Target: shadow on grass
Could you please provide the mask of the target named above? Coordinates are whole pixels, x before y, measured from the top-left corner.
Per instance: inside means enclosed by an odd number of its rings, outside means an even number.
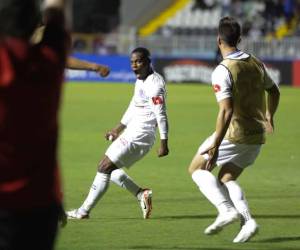
[[[298,214],[292,215],[288,214],[286,215],[282,214],[280,215],[272,214],[260,215],[258,214],[253,216],[256,218],[269,219],[299,219],[300,217],[300,215]]]
[[[167,219],[165,220],[174,219],[203,219],[214,218],[217,216],[215,215],[211,215],[204,214],[200,215],[181,215],[165,216],[156,216],[150,219],[160,219],[158,220],[163,219],[161,220]]]
[[[299,250],[299,248],[289,247],[284,247],[280,248],[274,247],[275,246],[265,248],[265,246],[260,246],[256,245],[255,248],[248,243],[247,244],[243,244],[243,247],[241,248],[241,245],[236,245],[236,247],[217,247],[219,248],[214,247],[210,248],[208,247],[194,246],[196,247],[180,246],[171,246],[167,247],[167,246],[147,245],[141,245],[131,246],[125,249],[130,249],[134,250],[135,249],[140,250],[144,249],[145,250],[149,249],[162,250],[171,250],[175,249],[182,250],[192,250],[196,249],[201,250],[237,250],[241,249],[247,250],[255,250],[255,249],[260,250],[272,249],[273,250]]]
[[[175,249],[184,250],[192,250],[196,249],[201,250],[233,250],[233,248],[202,248],[197,246],[193,247],[183,246],[172,246],[168,247],[151,245],[140,245],[138,246],[131,246],[128,248],[126,249],[154,249],[161,250],[159,249],[166,250],[171,250]]]
[[[156,216],[152,218],[153,220],[158,219],[163,219],[161,220],[167,219],[165,220],[172,219],[205,219],[216,218],[216,215],[218,214],[204,214],[200,215],[183,215],[165,216]],[[265,214],[259,215],[261,214],[256,214],[252,217],[259,219],[300,219],[300,215],[285,215],[269,214],[263,215]]]
[[[300,241],[300,236],[296,236],[292,237],[276,237],[263,239],[255,241],[251,241],[253,242],[266,243],[278,243],[283,242],[296,241]]]

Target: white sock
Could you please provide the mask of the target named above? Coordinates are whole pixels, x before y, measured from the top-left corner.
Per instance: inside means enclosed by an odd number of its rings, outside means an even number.
[[[136,196],[139,201],[141,201],[143,194],[144,190],[140,190],[137,194]]]
[[[117,169],[113,171],[112,171],[110,179],[112,182],[121,187],[126,189],[127,190],[135,196],[136,196],[141,189],[127,174],[123,169]]]
[[[206,170],[197,169],[192,175],[192,178],[206,198],[218,209],[219,213],[225,212],[229,209],[233,208],[231,204],[226,198],[222,190],[223,189],[221,185],[216,178],[212,173]]]
[[[225,183],[224,183],[229,193],[231,200],[233,203],[235,207],[242,216],[245,222],[251,219],[252,218],[250,213],[247,201],[245,197],[241,188],[236,181],[229,181]]]
[[[79,208],[79,212],[85,214],[89,213],[91,209],[95,206],[97,202],[104,194],[107,190],[109,185],[110,175],[111,174],[106,174],[97,172],[97,173],[94,179],[93,183],[91,187],[88,195],[81,207]]]

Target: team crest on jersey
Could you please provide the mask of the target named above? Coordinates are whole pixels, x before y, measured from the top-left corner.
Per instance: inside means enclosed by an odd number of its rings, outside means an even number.
[[[144,93],[143,89],[139,89],[139,96],[142,98],[146,98],[145,91]]]
[[[215,93],[219,92],[221,90],[221,86],[217,84],[213,84],[213,89]]]
[[[159,96],[155,96],[157,97],[152,97],[153,104],[156,105],[163,104],[163,98]]]

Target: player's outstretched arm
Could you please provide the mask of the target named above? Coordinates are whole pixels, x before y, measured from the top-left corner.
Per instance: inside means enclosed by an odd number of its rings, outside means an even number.
[[[85,70],[94,71],[98,73],[101,77],[105,77],[109,75],[110,71],[110,69],[108,66],[90,62],[78,59],[73,57],[69,57],[67,60],[67,68],[71,69],[80,70]]]

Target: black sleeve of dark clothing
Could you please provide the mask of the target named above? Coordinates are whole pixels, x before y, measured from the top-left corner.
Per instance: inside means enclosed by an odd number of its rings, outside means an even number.
[[[41,42],[41,43],[50,47],[55,50],[58,54],[59,55],[61,55],[63,60],[65,61],[68,51],[70,47],[70,36],[66,30],[65,25],[65,19],[63,11],[60,10],[55,8],[47,8],[44,13],[45,17],[45,29],[43,38]]]

